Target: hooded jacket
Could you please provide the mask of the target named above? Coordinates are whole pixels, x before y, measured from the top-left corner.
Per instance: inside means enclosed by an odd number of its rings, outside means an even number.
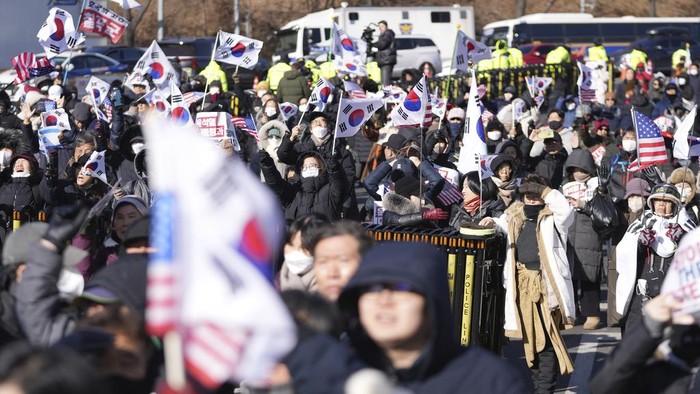
[[[416,394],[427,393],[488,392],[493,393],[518,393],[527,392],[525,383],[509,364],[475,345],[462,349],[453,330],[448,289],[446,256],[433,247],[414,243],[384,243],[368,251],[358,271],[345,288],[338,301],[347,323],[347,331],[351,344],[360,358],[366,363],[389,374],[399,386],[407,387]],[[425,298],[426,309],[424,317],[429,323],[429,338],[419,357],[409,369],[397,369],[392,366],[383,350],[369,337],[359,320],[358,302],[363,288],[369,284],[388,283],[408,283],[413,290]]]
[[[284,73],[283,77],[280,81],[278,87],[277,94],[280,102],[289,102],[294,104],[298,103],[300,98],[308,98],[311,93],[306,77],[302,75],[300,71],[292,69]]]
[[[280,174],[283,174],[286,167],[286,165],[280,161],[277,152],[279,145],[275,146],[269,144],[269,132],[273,129],[277,129],[281,132],[281,136],[286,135],[289,131],[289,130],[285,123],[279,120],[270,120],[261,127],[258,133],[259,137],[258,148],[268,152],[275,162],[275,166]]]
[[[335,157],[326,162],[321,155],[315,152],[307,152],[299,157],[296,168],[297,174],[301,174],[301,165],[306,157],[315,157],[321,164],[322,169],[317,177],[305,179],[301,176],[299,181],[293,184],[285,181],[277,170],[271,157],[265,157],[260,162],[260,167],[266,183],[279,198],[285,210],[285,217],[290,222],[304,215],[312,213],[320,213],[327,216],[332,222],[341,219],[342,204],[348,195],[349,186],[343,170]]]
[[[397,53],[395,43],[395,34],[392,30],[387,28],[384,32],[380,34],[378,41],[373,44],[378,50],[375,56],[375,60],[380,67],[383,66],[395,65],[397,62]]]

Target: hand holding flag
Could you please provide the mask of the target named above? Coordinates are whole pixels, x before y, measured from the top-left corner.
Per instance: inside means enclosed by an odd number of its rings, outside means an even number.
[[[333,85],[328,82],[325,78],[321,76],[317,82],[308,100],[308,104],[312,104],[316,107],[314,111],[323,112],[327,103],[328,103],[334,89]]]

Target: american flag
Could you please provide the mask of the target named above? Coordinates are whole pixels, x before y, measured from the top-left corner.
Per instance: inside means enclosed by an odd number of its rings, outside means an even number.
[[[34,53],[30,52],[23,52],[12,59],[12,63],[17,73],[14,83],[18,85],[28,79],[48,74],[55,70],[48,58],[43,58],[38,61],[37,62]]]
[[[658,126],[650,119],[644,115],[632,109],[632,115],[637,134],[637,148],[638,156],[637,160],[630,165],[628,171],[636,171],[647,167],[651,165],[662,164],[669,162],[668,161],[664,139]]]
[[[367,98],[365,90],[360,87],[357,83],[350,81],[343,81],[345,91],[346,91],[351,99],[362,99]]]
[[[191,91],[182,94],[183,101],[184,101],[186,106],[189,107],[194,103],[196,102],[205,96],[205,92]]]
[[[445,182],[442,189],[436,198],[442,205],[447,206],[461,202],[464,198],[462,193],[453,185],[449,182]]]
[[[107,118],[107,121],[110,122],[112,121],[112,115],[113,105],[109,97],[105,97],[103,101],[102,102],[104,108],[104,112]]]
[[[251,115],[244,117],[232,117],[231,121],[235,126],[249,134],[254,137],[256,141],[259,141],[259,138],[256,125]]]

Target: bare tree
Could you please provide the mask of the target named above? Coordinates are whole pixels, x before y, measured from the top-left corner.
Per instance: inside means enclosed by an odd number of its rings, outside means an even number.
[[[518,0],[517,7],[517,17],[521,17],[525,15],[526,12],[527,0]]]
[[[141,22],[145,13],[150,6],[153,0],[146,0],[140,9],[134,13],[132,9],[127,12],[130,22],[125,31],[123,37],[123,38],[127,46],[135,46],[136,29]]]

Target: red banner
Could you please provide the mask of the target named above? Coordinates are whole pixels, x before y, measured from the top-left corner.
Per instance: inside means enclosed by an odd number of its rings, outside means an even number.
[[[129,21],[112,11],[108,8],[101,5],[92,0],[89,0],[82,13],[81,22],[79,27],[79,31],[95,33],[110,38],[112,42],[116,44],[121,37],[129,23]]]

